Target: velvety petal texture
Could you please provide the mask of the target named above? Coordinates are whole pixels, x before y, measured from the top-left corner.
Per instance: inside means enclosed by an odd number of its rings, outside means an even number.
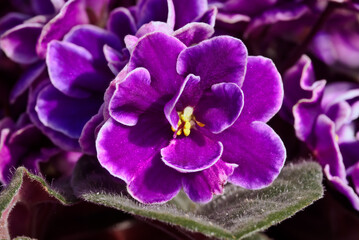
[[[161,203],[170,200],[182,189],[195,202],[206,203],[210,201],[213,195],[222,194],[224,185],[229,180],[235,184],[246,188],[257,189],[267,186],[277,177],[284,163],[286,155],[284,145],[276,133],[265,123],[279,110],[283,96],[281,80],[278,72],[271,61],[263,57],[248,57],[246,48],[240,40],[227,36],[216,37],[206,40],[212,33],[211,29],[202,23],[186,25],[175,32],[164,30],[161,24],[150,23],[141,27],[139,35],[125,39],[126,45],[130,46],[130,62],[117,76],[105,93],[104,118],[105,123],[100,123],[100,128],[96,140],[96,151],[100,164],[112,174],[126,182],[128,191],[134,198],[143,203]],[[141,4],[152,4],[159,7],[162,2],[141,1]],[[243,108],[247,111],[242,118]],[[246,109],[246,100],[249,105]]]

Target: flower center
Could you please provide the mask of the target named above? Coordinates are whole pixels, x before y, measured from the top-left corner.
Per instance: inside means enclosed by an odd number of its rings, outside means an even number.
[[[193,113],[193,108],[189,106],[188,106],[182,111],[184,112],[177,112],[179,117],[179,120],[177,126],[177,130],[172,127],[171,128],[174,133],[175,131],[174,137],[179,136],[183,133],[185,136],[189,136],[190,132],[191,132],[191,128],[197,125],[201,127],[205,126],[204,125],[203,123],[197,121],[194,116]]]

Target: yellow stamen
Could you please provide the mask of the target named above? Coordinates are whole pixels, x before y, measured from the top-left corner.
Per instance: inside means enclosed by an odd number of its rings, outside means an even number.
[[[187,136],[190,134],[190,129],[184,128],[183,131],[184,135]]]
[[[198,126],[203,127],[206,125],[198,121],[195,121]]]
[[[184,129],[190,129],[191,127],[191,123],[190,122],[186,122],[184,126]]]
[[[176,134],[179,136],[182,134],[182,129],[179,129]]]

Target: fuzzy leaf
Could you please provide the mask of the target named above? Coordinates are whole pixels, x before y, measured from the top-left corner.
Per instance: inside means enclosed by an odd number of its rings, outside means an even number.
[[[101,168],[95,160],[90,161],[82,159],[78,162],[79,166],[75,168],[73,186],[81,185],[81,192],[77,192],[78,197],[90,202],[110,207],[150,219],[158,220],[171,225],[176,225],[191,232],[199,232],[208,236],[224,239],[241,239],[263,230],[293,215],[323,196],[322,179],[322,172],[320,166],[313,162],[305,162],[284,167],[278,179],[269,187],[259,190],[247,190],[231,185],[226,186],[224,195],[215,197],[211,202],[205,205],[196,204],[187,199],[184,193],[180,193],[175,199],[166,204],[158,205],[142,205],[130,197],[122,190],[117,192],[112,186],[108,192],[109,179],[114,178],[107,173],[106,184],[96,183],[90,180],[84,169],[91,169],[91,174],[97,176],[104,173]],[[87,176],[82,179],[81,176]]]

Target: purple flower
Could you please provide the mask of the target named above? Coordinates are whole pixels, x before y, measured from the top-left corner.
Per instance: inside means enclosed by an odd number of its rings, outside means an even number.
[[[132,52],[128,65],[118,75],[105,94],[106,103],[104,113],[105,121],[98,133],[96,142],[97,154],[100,163],[113,175],[125,181],[130,194],[139,201],[145,203],[156,203],[165,202],[173,198],[182,188],[193,201],[204,203],[210,201],[213,194],[222,194],[226,179],[235,184],[252,190],[267,186],[275,179],[283,165],[285,157],[285,150],[282,142],[278,136],[266,123],[280,108],[282,100],[282,89],[280,76],[272,62],[264,57],[248,57],[246,48],[240,40],[227,36],[216,37],[193,46],[188,47],[175,37],[159,32],[154,32],[141,37]]]
[[[65,152],[56,147],[31,123],[26,115],[22,115],[16,124],[10,118],[5,118],[0,121],[0,182],[4,184],[8,184],[17,167],[24,166],[32,172],[36,173],[40,173],[40,164],[52,160],[52,164],[56,164],[58,168],[54,171],[59,171],[63,176],[70,174],[75,163],[80,156],[79,153]]]
[[[296,103],[293,108],[294,122],[297,137],[301,140],[305,142],[315,157],[322,166],[327,177],[332,184],[343,194],[349,199],[355,209],[359,210],[359,198],[357,194],[359,193],[359,172],[358,151],[359,147],[358,132],[359,102],[359,85],[355,83],[343,82],[333,83],[326,85],[326,80],[316,81],[309,57],[303,56],[297,64],[287,71],[285,78],[285,89],[286,97],[284,101],[289,107],[292,103]],[[300,86],[294,82],[299,82],[300,78]]]

